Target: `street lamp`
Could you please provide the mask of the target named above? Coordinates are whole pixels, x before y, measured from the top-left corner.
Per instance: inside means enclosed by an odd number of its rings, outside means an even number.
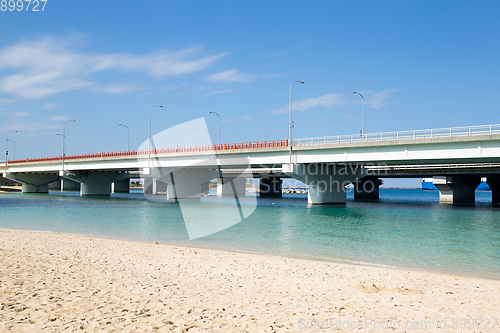
[[[365,130],[364,119],[364,98],[362,94],[358,92],[354,91],[353,90],[353,94],[358,94],[362,99],[362,125],[361,136],[364,137]]]
[[[129,130],[128,126],[127,126],[123,124],[119,124],[119,126],[123,126],[123,127],[127,128],[127,151],[129,151]]]
[[[214,114],[218,116],[218,143],[220,146],[220,117],[218,113],[210,111],[209,113],[212,114]]]
[[[65,130],[65,126],[67,122],[76,122],[76,120],[68,120],[64,122],[63,127],[63,135],[62,133],[63,138],[63,142],[62,157],[62,170],[64,174],[64,164],[66,149],[66,141]],[[59,133],[58,135],[60,135]]]
[[[7,173],[8,157],[8,139],[9,141],[8,137],[9,133],[14,132],[19,132],[16,130],[10,130],[12,131],[8,131],[6,135],[6,147],[5,152],[6,150],[5,155],[5,173]]]
[[[158,107],[156,106],[163,108],[163,106],[161,105],[154,105],[150,107],[149,114],[149,124],[148,141],[148,170],[150,167],[150,161],[151,143],[151,111],[153,107]]]
[[[289,141],[288,141],[290,160],[290,165],[292,162],[292,129],[293,125],[292,120],[292,87],[293,83],[299,82],[304,85],[304,81],[292,81],[290,85],[290,93],[289,112]]]
[[[12,159],[16,160],[16,142],[13,140],[9,139],[7,140],[13,142],[14,146],[14,158]]]

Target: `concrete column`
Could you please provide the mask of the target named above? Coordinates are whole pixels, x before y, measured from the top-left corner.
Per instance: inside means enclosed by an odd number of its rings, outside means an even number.
[[[125,179],[130,177],[129,173],[111,172],[85,171],[72,171],[68,172],[64,172],[64,177],[71,180],[81,183],[80,196],[109,196],[111,192],[111,183]]]
[[[210,182],[205,182],[201,184],[201,195],[204,196],[209,196],[209,188]]]
[[[372,177],[368,176],[362,178],[358,181],[354,182],[354,199],[379,199],[379,188],[383,181],[376,177]]]
[[[129,193],[130,191],[130,178],[125,178],[125,179],[118,181],[112,183],[112,192],[115,193]]]
[[[235,196],[242,197],[246,195],[246,177],[224,177],[222,179],[217,177],[217,196]]]
[[[22,184],[22,193],[48,193],[49,191],[49,186],[48,184],[42,185],[37,186],[29,184]]]
[[[65,178],[61,179],[61,189],[64,191],[78,191],[82,188],[81,187],[80,183],[74,181],[69,179],[63,179]]]
[[[497,204],[500,203],[500,175],[493,175],[495,176],[491,176],[487,177],[487,183],[490,188],[491,188],[492,192],[492,202]]]
[[[4,177],[23,184],[22,187],[22,193],[48,193],[49,189],[49,184],[59,180],[59,175],[55,173],[4,173],[3,175]]]
[[[285,164],[281,167],[284,173],[309,185],[308,202],[311,205],[326,204],[346,204],[346,186],[360,179],[365,176],[365,171],[361,166],[342,164],[343,165],[329,164]]]
[[[50,190],[61,190],[61,180],[60,180],[53,182],[49,184],[48,183],[49,189]]]
[[[260,196],[263,197],[281,197],[282,195],[282,179],[278,177],[264,177],[260,179],[260,183],[259,187],[260,191]]]
[[[475,190],[481,182],[481,178],[477,176],[464,175],[466,176],[447,176],[433,177],[433,183],[438,189],[440,193],[440,202],[445,203],[475,203]]]
[[[149,177],[145,177],[144,180],[143,186],[144,194],[148,194],[149,195],[153,194],[153,181],[154,179]]]

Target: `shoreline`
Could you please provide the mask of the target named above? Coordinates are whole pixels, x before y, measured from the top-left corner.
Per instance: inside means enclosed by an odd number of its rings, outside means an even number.
[[[227,253],[240,254],[246,254],[258,256],[264,256],[318,262],[365,267],[369,267],[391,269],[401,271],[412,271],[424,274],[436,274],[450,276],[456,276],[466,278],[473,278],[491,280],[500,282],[500,276],[496,276],[484,274],[469,274],[449,269],[434,269],[431,267],[407,266],[399,265],[388,263],[370,262],[361,260],[330,257],[323,257],[310,255],[272,252],[262,252],[226,247],[215,247],[199,245],[190,245],[182,242],[176,243],[166,243],[148,242],[141,240],[125,238],[86,234],[81,234],[55,231],[45,230],[33,230],[5,228],[0,227],[0,231],[20,231],[34,233],[43,233],[64,236],[72,236],[107,240],[128,242],[140,244],[152,244],[173,247],[181,247],[186,249],[215,251]]]
[[[117,331],[159,331],[172,330],[196,332],[222,331],[227,332],[304,331],[304,323],[317,324],[327,319],[349,321],[368,318],[382,322],[395,321],[403,323],[411,321],[427,322],[433,325],[447,317],[451,324],[452,318],[496,318],[500,309],[500,281],[487,279],[409,270],[298,259],[260,254],[229,252],[211,249],[187,248],[182,246],[162,245],[58,233],[0,229],[0,259],[5,264],[0,267],[0,331],[30,332],[43,330],[72,332]],[[432,326],[424,331],[453,332]],[[381,331],[367,326],[365,332]]]

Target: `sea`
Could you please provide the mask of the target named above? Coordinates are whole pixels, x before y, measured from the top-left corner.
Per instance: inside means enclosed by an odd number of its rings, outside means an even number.
[[[26,194],[16,193],[0,194],[0,228],[85,235],[143,242],[237,251],[374,266],[433,271],[463,275],[500,279],[500,207],[491,203],[491,192],[476,191],[476,203],[471,205],[440,204],[438,192],[419,189],[386,189],[380,188],[380,200],[354,200],[352,192],[348,192],[347,203],[343,205],[309,206],[306,194],[285,194],[280,198],[261,198],[252,193],[239,200],[256,200],[250,196],[256,196],[257,206],[254,212],[239,223],[221,231],[190,241],[179,203],[155,202],[146,199],[141,190],[133,190],[128,194],[113,194],[109,197],[80,197],[78,192],[51,192],[47,194]],[[217,197],[215,191],[210,191],[211,195],[195,202],[191,207],[203,215],[211,210],[217,210],[222,214],[233,198]]]

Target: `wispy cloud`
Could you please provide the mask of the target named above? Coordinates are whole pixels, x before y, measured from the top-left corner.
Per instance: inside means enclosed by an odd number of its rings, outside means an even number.
[[[258,76],[248,73],[244,73],[240,72],[236,69],[232,69],[221,72],[209,75],[205,78],[209,81],[216,83],[246,83],[254,81],[258,79]]]
[[[142,88],[132,85],[108,85],[104,86],[97,86],[92,88],[92,92],[97,93],[125,93],[135,91],[142,89]]]
[[[377,92],[370,91],[368,92],[360,92],[364,95],[365,99],[365,102],[366,106],[376,109],[380,109],[390,104],[395,103],[387,100],[391,97],[393,93],[400,91],[400,89],[387,89]],[[362,102],[358,100],[357,100],[356,102]]]
[[[10,104],[16,102],[14,101],[16,100],[12,99],[2,98],[4,99],[0,99],[0,104]]]
[[[61,104],[55,103],[44,103],[42,106],[43,109],[51,109],[56,107],[60,105]]]
[[[234,89],[226,89],[224,90],[218,90],[210,92],[204,94],[202,95],[207,96],[219,94],[231,92],[236,90]]]
[[[71,118],[67,117],[69,116],[61,115],[56,115],[58,116],[53,116],[49,118],[52,121],[59,122],[63,122]]]
[[[47,37],[39,40],[29,41],[23,41],[0,50],[0,71],[6,71],[10,72],[0,77],[0,91],[24,98],[39,98],[56,94],[61,92],[85,88],[95,85],[96,81],[91,75],[105,70],[136,72],[155,77],[163,77],[196,72],[205,69],[227,54],[221,53],[209,56],[200,56],[201,49],[197,47],[188,48],[176,51],[163,50],[148,54],[137,55],[127,54],[98,54],[75,51],[68,42],[51,37]]]
[[[225,123],[231,123],[236,121],[245,120],[249,120],[253,119],[253,116],[249,115],[244,115],[242,116],[237,118],[229,119],[223,119],[222,122]]]
[[[345,94],[336,93],[332,94],[326,94],[319,97],[305,99],[298,101],[292,102],[292,109],[296,111],[305,111],[309,109],[317,107],[330,108],[346,104],[346,99],[344,95]],[[279,109],[269,111],[272,115],[283,114],[289,112],[289,106],[284,107]]]
[[[30,113],[25,111],[17,111],[19,112],[14,112],[12,113],[12,117],[25,117],[30,115]]]

